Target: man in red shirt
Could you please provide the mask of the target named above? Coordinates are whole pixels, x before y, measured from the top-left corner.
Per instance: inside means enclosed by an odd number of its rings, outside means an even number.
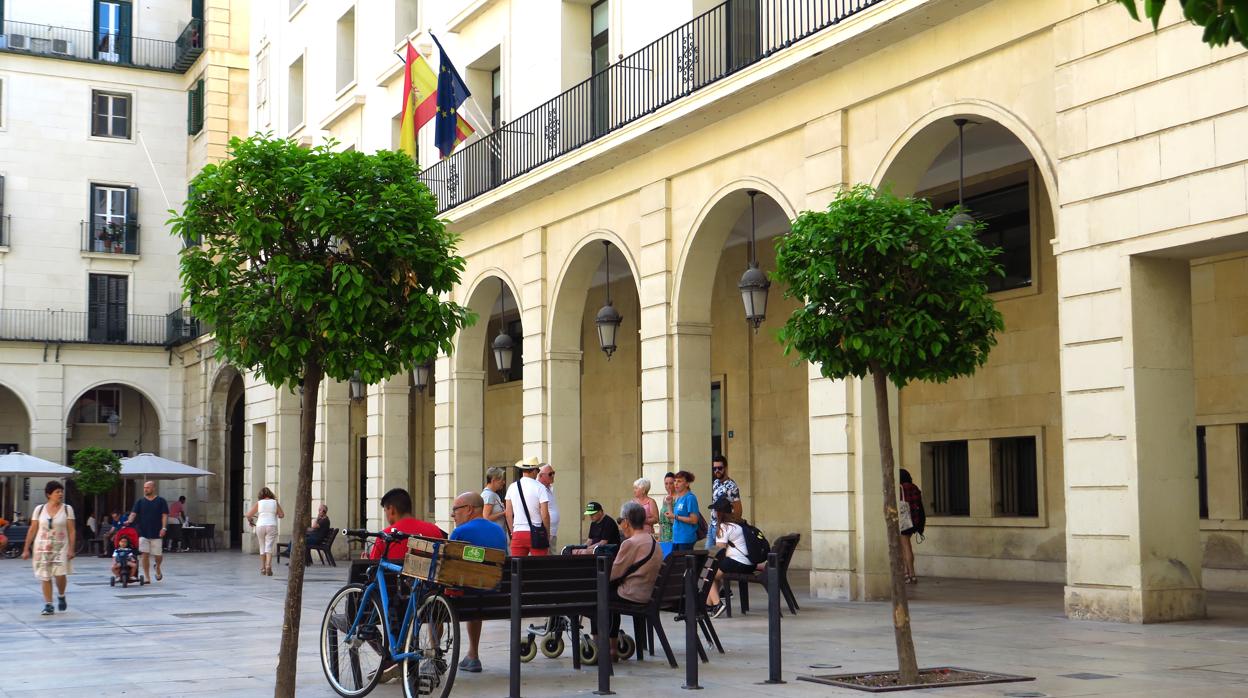
[[[382,497],[381,502],[388,526],[383,530],[388,533],[399,532],[433,538],[445,539],[447,534],[434,524],[414,517],[411,513],[412,506],[410,494],[403,488],[393,488]],[[398,541],[390,544],[385,556],[389,560],[402,560],[408,547],[406,541]],[[375,560],[382,557],[387,544],[377,538],[372,545],[368,557]]]

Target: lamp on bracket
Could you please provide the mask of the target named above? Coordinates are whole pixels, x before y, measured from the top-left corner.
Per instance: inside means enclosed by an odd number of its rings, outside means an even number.
[[[609,362],[617,347],[617,339],[618,331],[623,319],[621,314],[614,308],[610,291],[610,242],[603,240],[606,269],[606,301],[604,305],[597,313],[595,320],[601,350],[605,353]]]
[[[756,190],[747,190],[750,201],[750,211],[751,215],[749,249],[749,264],[738,284],[747,319],[756,334],[765,318],[770,281],[758,265],[756,247],[755,197],[760,193]]]
[[[965,118],[955,118],[954,122],[958,129],[958,204],[959,208],[963,207],[964,191],[964,129],[967,124],[972,122]],[[950,218],[946,226],[946,230],[952,230],[975,222],[974,217],[964,211],[960,211]]]
[[[430,377],[433,371],[433,366],[432,362],[427,362],[416,366],[413,370],[413,383],[418,392],[423,393],[429,382]]]
[[[364,400],[365,395],[366,386],[362,378],[362,374],[359,370],[355,370],[349,380],[349,396],[352,401]]]
[[[500,331],[493,341],[492,349],[496,367],[505,382],[509,382],[515,346],[514,340],[506,331],[506,286],[500,277]]]
[[[110,437],[116,437],[118,434],[121,421],[119,416],[115,411],[107,417],[108,433]]]

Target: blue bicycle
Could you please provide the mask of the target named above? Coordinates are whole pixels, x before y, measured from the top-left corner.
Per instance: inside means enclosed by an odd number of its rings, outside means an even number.
[[[399,575],[403,567],[390,561],[382,560],[369,569],[367,584],[347,584],[333,596],[323,617],[320,650],[324,673],[332,688],[341,696],[352,698],[367,695],[387,673],[400,671],[405,696],[448,696],[452,687],[459,658],[460,633],[455,612],[439,585]],[[406,542],[408,534],[342,529],[345,536],[361,539],[376,538],[379,544]],[[396,622],[404,595],[407,601],[401,622]],[[392,594],[400,597],[392,602]]]

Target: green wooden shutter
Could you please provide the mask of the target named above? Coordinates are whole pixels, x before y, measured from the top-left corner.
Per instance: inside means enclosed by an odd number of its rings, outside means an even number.
[[[188,90],[188,135],[196,135],[202,130],[204,119],[204,103],[205,81],[201,79],[197,81],[195,86]]]
[[[128,187],[126,194],[126,213],[124,247],[125,254],[139,254],[139,227],[137,221],[137,187]]]

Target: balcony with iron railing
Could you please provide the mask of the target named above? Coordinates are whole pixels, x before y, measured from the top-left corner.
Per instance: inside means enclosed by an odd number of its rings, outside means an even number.
[[[140,226],[135,223],[110,222],[106,223],[94,223],[86,221],[80,221],[82,252],[136,255],[140,254],[139,239]]]
[[[190,341],[206,333],[207,327],[180,308],[166,315],[148,315],[117,313],[106,310],[102,312],[22,309],[0,309],[0,340],[51,343],[103,344],[170,347]]]
[[[424,170],[419,177],[434,192],[441,213],[467,202],[737,72],[886,0],[728,0],[544,103]]]
[[[120,33],[111,33],[88,29],[76,29],[8,20],[0,21],[0,52],[116,65],[144,69],[184,73],[204,51],[202,19],[192,18],[175,41],[136,37]]]

